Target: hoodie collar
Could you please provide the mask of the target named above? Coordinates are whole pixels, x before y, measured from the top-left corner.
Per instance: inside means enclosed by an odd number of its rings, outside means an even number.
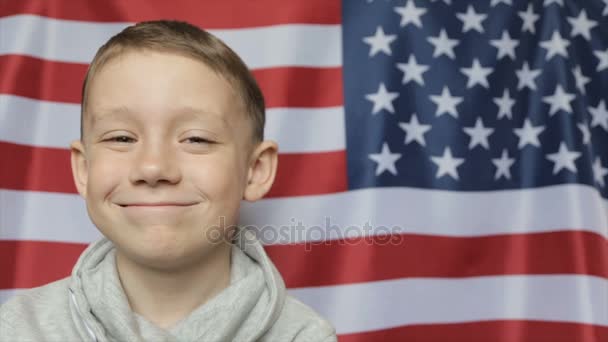
[[[229,286],[176,324],[168,331],[157,327],[132,312],[120,282],[115,262],[115,247],[106,237],[90,245],[82,254],[72,272],[70,291],[72,315],[81,336],[85,339],[98,342],[113,341],[144,341],[153,336],[155,341],[163,342],[189,340],[222,341],[236,339],[246,341],[254,341],[264,334],[274,323],[280,314],[284,302],[285,286],[281,277],[252,231],[242,229],[234,240],[231,263],[231,278]]]

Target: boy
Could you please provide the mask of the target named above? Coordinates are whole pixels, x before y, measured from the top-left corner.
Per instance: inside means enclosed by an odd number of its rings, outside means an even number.
[[[252,232],[236,228],[241,200],[256,201],[268,192],[274,180],[277,164],[277,143],[263,139],[265,102],[255,80],[239,57],[216,37],[187,23],[172,21],[153,21],[128,27],[101,47],[90,65],[83,87],[81,117],[81,139],[71,144],[72,171],[78,192],[86,200],[88,215],[105,237],[86,248],[69,277],[22,293],[0,307],[0,341],[336,341],[334,328],[308,307],[286,294],[283,281]]]

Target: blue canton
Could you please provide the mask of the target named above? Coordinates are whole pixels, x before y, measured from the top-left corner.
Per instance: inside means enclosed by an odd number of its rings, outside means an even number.
[[[445,0],[351,0],[343,2],[343,65],[349,189],[394,186],[466,191],[482,191],[539,187],[567,183],[578,183],[596,187],[605,198],[608,169],[608,0],[552,0],[530,1],[506,0],[469,1]]]

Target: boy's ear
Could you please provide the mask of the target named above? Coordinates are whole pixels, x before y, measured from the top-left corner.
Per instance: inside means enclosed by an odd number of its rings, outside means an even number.
[[[84,198],[86,198],[86,192],[88,176],[88,170],[86,152],[83,144],[81,140],[77,140],[70,143],[71,157],[71,165],[73,178],[77,189],[80,195]]]
[[[265,140],[258,144],[252,153],[248,173],[248,184],[247,184],[242,198],[248,201],[256,201],[262,198],[270,189],[274,181],[277,169],[278,161],[278,146],[276,142],[268,140]]]

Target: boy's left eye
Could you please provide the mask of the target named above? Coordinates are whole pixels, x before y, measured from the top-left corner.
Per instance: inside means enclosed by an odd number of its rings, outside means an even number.
[[[107,139],[106,141],[122,143],[127,143],[133,141],[134,139],[130,137],[126,136],[117,136]]]
[[[202,143],[211,143],[213,142],[206,139],[199,137],[190,137],[186,139],[188,141],[199,144]]]

